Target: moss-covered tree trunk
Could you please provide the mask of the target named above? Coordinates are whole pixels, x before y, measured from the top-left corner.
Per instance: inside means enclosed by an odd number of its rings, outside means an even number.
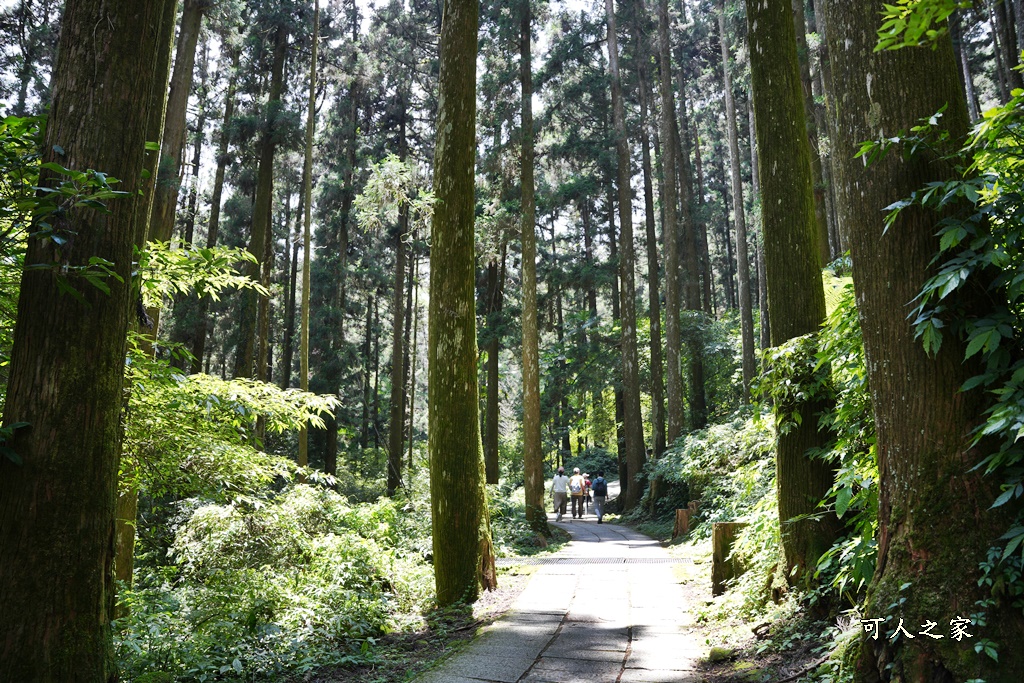
[[[246,265],[246,272],[252,280],[261,281],[267,240],[270,233],[274,178],[273,173],[275,152],[280,135],[278,118],[281,114],[284,66],[288,44],[288,31],[280,25],[275,31],[271,78],[264,127],[259,147],[260,151],[256,190],[248,249],[257,262]],[[256,374],[257,354],[257,323],[260,295],[251,288],[242,292],[242,303],[239,321],[239,342],[235,359],[234,376],[239,377],[252,377]]]
[[[822,286],[810,156],[804,114],[804,103],[795,43],[792,13],[789,0],[760,0],[747,6],[756,134],[759,163],[767,283],[772,345],[777,346],[795,337],[817,332],[826,312]],[[803,416],[799,424],[777,438],[777,491],[782,529],[783,561],[781,572],[791,584],[809,578],[819,556],[829,548],[835,537],[834,519],[789,521],[798,516],[820,511],[816,507],[833,484],[833,472],[822,460],[806,457],[807,449],[824,445],[827,436],[818,432],[818,414],[823,407],[818,401],[777,408],[797,411]]]
[[[522,293],[523,434],[526,516],[532,528],[541,533],[548,533],[544,496],[545,483],[541,434],[539,365],[539,342],[536,277],[536,209],[534,193],[534,142],[533,137],[531,39],[532,26],[530,0],[520,0],[520,65],[522,128],[521,177],[522,199],[521,203]]]
[[[4,423],[28,422],[6,444],[22,461],[0,460],[0,681],[114,681],[117,675],[110,634],[114,602],[115,504],[122,434],[123,378],[131,300],[132,255],[138,203],[148,199],[139,195],[153,85],[160,53],[171,45],[161,40],[161,19],[170,0],[141,3],[111,3],[99,0],[70,0],[65,7],[43,160],[77,170],[96,169],[122,180],[117,187],[129,195],[109,202],[110,214],[83,208],[71,209],[53,229],[69,239],[62,247],[38,233],[29,240],[25,263],[40,266],[23,271],[4,414]],[[109,294],[72,274],[95,257],[109,261],[120,279],[108,278]],[[68,282],[81,293],[81,299],[62,293],[58,281],[61,262],[69,267]],[[56,178],[44,169],[39,184],[51,185]]]
[[[720,0],[717,10],[723,73],[727,129],[731,174],[732,201],[737,245],[738,290],[741,330],[742,401],[750,401],[750,386],[755,373],[752,303],[750,284],[750,265],[748,253],[746,220],[744,208],[736,118],[725,18],[724,1]]]
[[[616,23],[613,0],[605,0],[608,33],[609,73],[611,82],[612,108],[617,164],[617,184],[620,231],[619,242],[619,260],[623,409],[623,429],[626,468],[628,483],[624,488],[624,509],[630,509],[636,506],[643,491],[639,477],[644,465],[645,455],[639,381],[639,366],[636,327],[635,250],[632,222],[631,179],[630,156],[626,131],[621,79],[619,74]]]
[[[473,0],[446,0],[440,38],[439,102],[433,186],[437,202],[432,222],[428,346],[428,413],[434,565],[437,603],[441,606],[475,601],[481,587],[491,589],[497,585],[485,490],[479,415],[475,291],[474,193],[478,3]]]
[[[968,627],[974,637],[958,642],[949,637],[949,620],[981,611],[974,603],[991,595],[988,589],[978,589],[979,564],[1011,521],[1006,508],[988,509],[998,492],[997,484],[972,469],[982,454],[966,448],[969,433],[981,417],[978,393],[958,391],[973,369],[963,363],[963,346],[947,334],[936,358],[927,357],[906,315],[931,270],[928,265],[939,247],[934,213],[907,210],[889,230],[884,230],[881,209],[929,183],[955,178],[955,170],[925,152],[907,160],[895,152],[869,167],[853,157],[863,140],[894,135],[946,106],[942,122],[958,142],[966,136],[968,117],[950,41],[944,38],[937,48],[873,53],[881,3],[870,0],[825,2],[833,71],[832,92],[836,105],[836,163],[839,219],[850,226],[850,241],[870,390],[876,423],[879,476],[878,563],[865,608],[865,618],[888,618],[882,638],[864,640],[857,680],[915,683],[980,679],[993,683],[1024,681],[1024,621],[1007,599],[985,610],[987,624]],[[915,636],[927,619],[938,623],[946,638],[889,639],[901,617]],[[999,643],[999,664],[973,650],[982,637]]]
[[[826,266],[833,258],[830,244],[826,189],[824,182],[823,163],[820,152],[819,134],[815,112],[814,99],[810,66],[810,57],[807,39],[807,24],[805,16],[805,0],[791,0],[791,5],[801,82],[805,111],[805,123],[807,130],[812,171],[814,200],[817,225],[817,244],[821,267]]]

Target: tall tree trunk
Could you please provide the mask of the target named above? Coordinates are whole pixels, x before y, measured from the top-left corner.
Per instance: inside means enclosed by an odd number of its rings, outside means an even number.
[[[403,407],[403,432],[406,441],[411,441],[412,431],[412,422],[408,421],[408,429],[405,429],[406,419],[406,413],[410,411],[412,378],[410,349],[412,337],[412,319],[414,280],[413,272],[415,268],[416,262],[414,249],[410,246],[410,253],[407,259],[406,301],[404,314],[403,355],[403,361],[404,379],[402,403]],[[415,244],[415,229],[410,235],[410,245]]]
[[[554,392],[556,409],[553,416],[553,431],[560,443],[558,451],[558,462],[564,462],[566,458],[572,457],[569,418],[568,399],[566,363],[562,357],[556,361],[556,373],[557,381]],[[565,330],[562,286],[557,279],[557,268],[551,268],[548,290],[552,297],[555,310],[555,328],[558,348],[563,350],[559,355],[564,355],[565,343]],[[551,230],[551,263],[558,263],[557,241],[555,224],[556,216],[552,213]]]
[[[125,452],[121,459],[121,476],[116,504],[115,552],[114,567],[116,580],[130,586],[133,580],[134,554],[138,508],[138,492],[135,454]],[[166,111],[166,96],[170,67],[170,46],[173,41],[175,25],[175,3],[169,2],[164,4],[164,13],[160,20],[160,34],[157,38],[161,46],[155,64],[146,111],[146,140],[161,140]],[[142,198],[136,202],[133,241],[136,249],[142,250],[147,242],[151,211],[155,193],[155,181],[141,183]],[[154,180],[161,152],[147,150],[144,156],[143,174]],[[153,355],[155,347],[155,323],[142,338],[142,346],[147,354]],[[119,616],[126,609],[119,604],[115,616]],[[141,329],[145,327],[145,321],[132,321]]]
[[[618,236],[615,221],[616,210],[615,205],[615,189],[609,177],[607,202],[608,212],[609,266],[614,269],[611,274],[611,285],[612,317],[613,323],[621,322],[620,275],[618,249]],[[621,373],[617,373],[619,378],[614,384],[614,396],[617,466],[620,483],[620,497],[629,486],[629,482],[625,450],[624,409],[624,398],[621,379]]]
[[[1000,103],[1008,102],[1011,87],[1007,73],[1007,68],[1001,43],[1001,37],[997,22],[997,18],[993,0],[985,0],[984,4],[989,20],[992,49],[995,60],[995,72],[992,76],[998,88]]]
[[[375,335],[374,342],[373,365],[373,402],[372,419],[374,439],[374,451],[380,451],[380,336],[379,332]],[[381,293],[378,289],[373,299],[373,316],[374,322],[373,329],[380,330],[379,301]]]
[[[961,12],[956,10],[950,18],[950,29],[952,38],[959,47],[957,53],[959,58],[961,73],[961,77],[971,122],[976,121],[980,116],[980,112],[969,63],[968,44],[961,20]]]
[[[1006,508],[989,509],[999,487],[974,466],[983,455],[967,447],[970,434],[981,418],[981,390],[962,392],[959,387],[976,370],[963,361],[963,347],[955,335],[947,335],[935,358],[926,355],[906,314],[925,280],[935,273],[930,264],[939,247],[934,212],[904,210],[893,227],[885,231],[878,210],[931,183],[958,178],[956,168],[926,151],[910,157],[892,154],[866,168],[854,155],[862,140],[898,133],[945,106],[943,124],[957,143],[965,139],[969,122],[950,41],[943,38],[935,50],[873,51],[879,4],[872,1],[826,2],[833,70],[833,97],[845,105],[837,110],[837,174],[841,220],[851,225],[851,248],[868,377],[876,425],[879,474],[878,561],[865,606],[865,617],[897,617],[912,625],[969,616],[978,601],[993,597],[992,588],[978,585],[978,567],[1013,518]],[[1002,683],[1021,680],[1024,675],[1024,621],[1009,600],[998,599],[985,609],[986,625],[976,624],[970,633],[1000,643],[998,664],[949,638],[864,640],[856,680],[916,683],[978,679]],[[879,111],[879,118],[869,123],[855,112]],[[870,89],[863,87],[869,74],[874,74]]]
[[[815,213],[819,254],[821,267],[826,266],[833,258],[829,239],[826,194],[819,141],[819,135],[816,118],[810,66],[810,56],[806,37],[807,27],[804,8],[805,0],[791,0],[792,13],[800,76],[804,101],[805,121],[811,158]]]
[[[1010,0],[991,0],[990,6],[994,23],[995,32],[998,38],[998,44],[1004,68],[1005,79],[1009,90],[1024,87],[1021,73],[1017,68],[1020,63],[1020,56],[1012,8],[1008,7]]]
[[[182,171],[182,159],[185,142],[187,105],[192,86],[196,53],[203,16],[209,5],[208,0],[184,0],[182,15],[167,106],[155,200],[152,210],[150,240],[169,241],[173,233]]]
[[[768,294],[765,262],[763,222],[757,234],[756,246],[758,299],[759,311],[759,348],[763,350],[771,347],[770,336],[770,320],[768,302]],[[762,207],[759,173],[759,160],[756,142],[756,128],[754,116],[754,107],[753,96],[751,93],[748,111],[750,136],[750,149],[752,194],[756,207]]]
[[[391,391],[388,450],[387,495],[394,496],[401,483],[402,460],[404,452],[405,376],[404,349],[405,344],[403,319],[404,313],[403,299],[406,264],[406,249],[405,236],[408,231],[408,208],[404,205],[400,212],[399,226],[395,234],[396,261],[395,268],[393,302]]]
[[[543,457],[541,434],[539,363],[539,341],[536,280],[536,208],[534,192],[534,145],[532,103],[533,96],[531,54],[532,26],[530,0],[520,0],[520,66],[522,127],[520,176],[522,191],[521,241],[522,257],[522,309],[523,419],[524,479],[526,514],[528,522],[535,531],[547,534],[548,528],[545,511]]]
[[[487,271],[487,325],[489,329],[487,348],[487,390],[484,445],[486,480],[488,484],[498,484],[499,470],[499,358],[501,345],[500,332],[503,303],[505,245],[502,239],[500,262],[497,254],[489,260]]]
[[[429,441],[434,563],[437,603],[443,607],[460,601],[475,602],[481,587],[491,589],[497,585],[484,480],[478,397],[475,298],[474,191],[477,41],[479,4],[474,0],[446,0],[440,38],[439,103],[433,189],[438,201],[432,222],[428,359],[429,363]]]
[[[684,308],[692,312],[688,316],[691,322],[684,328],[681,324],[681,334],[688,350],[688,365],[687,372],[690,388],[690,428],[699,429],[707,424],[707,407],[704,383],[703,342],[692,318],[701,312],[701,275],[700,253],[707,254],[707,242],[706,225],[699,217],[703,204],[703,181],[700,165],[699,145],[694,145],[697,155],[697,202],[694,197],[689,151],[682,141],[688,137],[683,135],[689,127],[683,87],[680,87],[680,111],[684,128],[682,132],[673,116],[672,139],[678,164],[681,213],[680,227],[681,247],[680,253],[683,267],[682,291]],[[706,272],[706,295],[710,296],[710,268]],[[680,70],[680,86],[684,85]]]
[[[208,249],[216,246],[219,236],[219,223],[223,190],[227,166],[229,165],[227,128],[234,114],[235,96],[239,58],[239,50],[232,50],[230,54],[231,63],[227,91],[225,97],[224,114],[218,146],[217,165],[212,193],[206,245]],[[206,355],[206,343],[208,324],[209,297],[202,297],[200,304],[200,309],[197,318],[192,354],[198,365]],[[197,372],[201,369],[194,366],[193,371]]]
[[[371,289],[368,295],[366,306],[366,318],[364,332],[363,352],[364,366],[362,373],[362,395],[363,401],[359,444],[362,449],[368,448],[371,425],[370,415],[371,399],[372,377],[374,373],[371,367],[373,356],[372,352],[373,312],[375,304],[376,292]]]
[[[836,107],[824,85],[831,80],[831,63],[827,46],[827,22],[821,7],[824,0],[813,0],[813,30],[819,35],[818,46],[819,52],[817,62],[819,67],[816,79],[820,81],[817,94],[821,96],[823,104],[815,107],[819,131],[824,131],[830,141],[834,139],[833,123],[834,119],[831,113]],[[828,205],[828,213],[831,237],[835,247],[834,254],[844,255],[848,248],[847,227],[841,224],[836,217],[836,191],[832,168],[832,157],[830,152],[822,158]]]
[[[413,249],[413,270],[412,279],[414,287],[413,302],[413,308],[410,316],[412,321],[411,365],[409,398],[409,432],[407,465],[409,473],[414,474],[414,461],[413,457],[415,438],[416,395],[417,387],[418,334],[420,313],[419,298],[419,257]],[[504,280],[504,266],[500,278]]]
[[[273,191],[273,165],[279,135],[277,130],[282,107],[283,75],[288,43],[288,33],[282,25],[275,30],[274,49],[270,87],[263,132],[260,144],[259,166],[248,251],[255,257],[255,263],[248,264],[246,269],[250,279],[262,281],[262,268],[270,226]],[[236,353],[234,375],[238,377],[254,377],[257,360],[257,323],[260,295],[250,288],[242,292],[242,304],[239,322],[239,345]]]
[[[300,361],[300,389],[305,392],[309,390],[309,354],[311,275],[311,227],[312,205],[312,163],[315,128],[318,47],[319,39],[319,0],[314,0],[313,34],[310,64],[309,91],[305,141],[303,177],[303,258],[301,312]],[[304,425],[300,430],[298,450],[298,465],[303,466],[308,465],[308,427]],[[288,43],[283,30],[279,27],[277,39],[284,44]],[[268,160],[272,169],[273,150],[271,149]],[[336,471],[336,466],[326,463],[326,469]],[[263,170],[263,162],[261,158],[261,175]],[[336,427],[332,430],[336,438]],[[277,63],[277,57],[275,52],[275,67]],[[336,473],[328,470],[329,474]]]
[[[612,98],[612,107],[617,163],[617,182],[620,231],[619,258],[622,342],[623,423],[628,482],[624,495],[624,509],[631,509],[637,505],[643,490],[640,479],[645,460],[645,452],[640,395],[638,354],[636,333],[635,252],[632,219],[630,156],[626,131],[622,90],[618,64],[618,50],[613,0],[605,0],[608,31],[607,41]]]
[[[733,211],[736,230],[738,273],[739,303],[741,323],[741,357],[743,390],[742,399],[744,403],[750,401],[750,387],[755,372],[752,303],[750,287],[750,268],[747,244],[747,235],[742,186],[740,175],[740,161],[736,120],[736,111],[732,89],[723,0],[719,0],[718,11],[718,22],[720,36],[724,86],[733,200]]]
[[[284,340],[282,354],[282,369],[281,388],[286,389],[291,386],[294,357],[294,343],[295,323],[297,304],[297,293],[299,250],[303,243],[303,234],[301,226],[304,216],[304,198],[305,180],[303,177],[296,218],[295,229],[292,239],[292,252],[290,260],[290,270],[285,315],[286,319]]]
[[[677,159],[673,142],[673,128],[676,109],[672,84],[669,32],[668,0],[659,0],[658,25],[661,108],[661,140],[663,144],[661,152],[664,176],[664,196],[660,198],[664,214],[662,233],[665,253],[666,287],[665,318],[666,340],[665,344],[668,424],[667,441],[671,444],[682,434],[685,423],[681,361],[682,351],[682,341],[680,324],[681,298],[680,284],[679,227],[677,221]]]
[[[646,18],[646,9],[642,0],[635,9],[644,11],[634,14],[631,27],[638,54],[642,56],[638,61],[638,81],[640,93],[642,166],[644,182],[645,224],[647,246],[648,292],[650,331],[651,413],[652,435],[652,454],[654,458],[660,457],[666,447],[665,390],[662,352],[660,274],[653,187],[653,178],[648,125],[649,100],[651,96],[647,68],[649,47],[639,25],[640,20]]]
[[[712,315],[715,311],[713,276],[710,265],[710,259],[707,224],[704,218],[705,188],[702,159],[699,140],[696,134],[696,126],[690,127],[685,98],[681,94],[680,117],[683,127],[680,150],[681,157],[678,161],[679,172],[684,174],[689,188],[691,183],[694,187],[683,193],[689,200],[692,208],[683,210],[696,212],[694,227],[696,234],[699,263],[702,287],[702,309],[705,314]],[[690,163],[690,133],[693,129],[693,147],[694,164],[692,169]]]
[[[775,347],[797,336],[816,333],[826,313],[820,272],[812,174],[790,0],[768,0],[748,6],[749,39],[751,46],[751,67],[763,213],[763,225],[772,343]],[[783,564],[781,573],[790,583],[809,581],[819,556],[829,548],[836,534],[835,519],[790,521],[800,516],[820,512],[816,506],[832,486],[833,473],[824,461],[806,457],[807,449],[825,444],[827,435],[818,432],[818,411],[825,407],[818,402],[805,402],[779,409],[800,411],[802,422],[777,438],[777,489],[782,530]]]
[[[114,603],[115,506],[121,443],[124,368],[131,303],[132,251],[136,236],[136,214],[143,167],[153,83],[160,78],[158,64],[171,43],[163,41],[162,19],[171,0],[143,3],[111,3],[99,0],[68,0],[64,10],[43,159],[77,170],[97,169],[120,179],[126,197],[109,201],[109,214],[83,207],[70,211],[54,231],[76,235],[71,249],[38,234],[29,238],[25,262],[22,276],[4,412],[5,427],[24,422],[4,444],[20,459],[0,458],[0,625],[0,679],[12,681],[114,681],[118,677],[110,630]],[[118,276],[106,279],[109,294],[74,276],[70,281],[82,298],[62,294],[58,262],[73,269],[86,267],[93,256],[109,261]],[[38,184],[49,186],[56,178],[44,168]]]

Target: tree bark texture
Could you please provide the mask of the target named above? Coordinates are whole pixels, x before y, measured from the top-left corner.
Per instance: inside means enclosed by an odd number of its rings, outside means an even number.
[[[748,5],[748,21],[762,207],[762,214],[772,346],[779,346],[793,337],[816,333],[826,314],[819,262],[817,225],[813,195],[813,179],[790,0],[755,0]],[[792,583],[808,579],[820,555],[831,546],[836,531],[832,520],[790,522],[795,517],[819,511],[816,507],[833,484],[833,472],[822,460],[805,457],[808,448],[825,445],[826,437],[817,432],[819,404],[805,403],[796,407],[802,417],[802,422],[777,438],[777,487],[784,559],[782,574]]]
[[[806,37],[807,27],[804,8],[805,0],[791,0],[794,30],[803,96],[807,132],[812,171],[815,212],[820,266],[825,267],[833,258],[829,238],[826,194],[816,119],[810,66],[810,55]]]
[[[619,248],[620,301],[622,340],[623,421],[625,457],[629,481],[624,493],[624,509],[632,509],[639,501],[642,490],[638,479],[644,465],[645,453],[639,383],[639,366],[636,331],[635,252],[632,219],[630,156],[626,131],[621,79],[619,74],[616,23],[613,0],[605,0],[608,30],[609,71],[611,83],[613,120],[617,162],[617,182],[620,231]]]
[[[474,242],[476,82],[477,39],[479,6],[475,0],[446,0],[440,38],[439,102],[433,188],[437,202],[432,222],[428,347],[428,410],[434,562],[437,603],[441,606],[475,601],[481,588],[491,589],[497,585],[486,497],[479,416],[475,295],[475,246]]]
[[[914,626],[931,619],[945,625],[955,616],[970,617],[978,600],[990,597],[990,590],[977,587],[978,565],[1009,524],[1012,513],[1005,508],[989,509],[999,487],[973,468],[981,454],[967,447],[970,433],[980,418],[980,392],[960,392],[959,387],[975,370],[963,360],[963,346],[948,334],[934,359],[926,355],[906,314],[932,269],[929,264],[939,248],[935,213],[907,209],[892,227],[884,231],[880,208],[906,197],[930,182],[941,182],[957,175],[950,165],[927,152],[908,159],[895,152],[867,167],[854,156],[862,140],[895,135],[947,105],[942,121],[957,142],[965,139],[969,122],[950,39],[942,40],[937,49],[873,52],[880,1],[826,1],[836,114],[837,172],[840,219],[850,226],[851,249],[867,369],[876,425],[879,474],[878,563],[868,594],[865,618],[892,616]],[[923,683],[981,678],[992,683],[1007,683],[1024,679],[1024,619],[1002,599],[987,610],[987,626],[971,626],[972,640],[914,638],[864,640],[857,680]],[[998,665],[972,649],[980,637],[1000,643]],[[889,606],[901,601],[898,611]]]
[[[138,491],[133,454],[122,455],[119,491],[116,506],[115,558],[114,567],[116,580],[131,586],[133,577],[138,505]],[[175,3],[165,3],[163,15],[160,20],[160,33],[157,38],[161,46],[156,59],[147,108],[146,141],[161,140],[166,110],[166,97],[170,68],[170,56],[175,27]],[[140,183],[141,199],[135,203],[133,241],[136,249],[143,249],[148,238],[150,218],[155,191],[155,180],[160,151],[146,150],[144,157],[144,171],[148,173],[149,180]],[[142,347],[146,353],[152,355],[155,345],[155,323],[142,338]],[[134,325],[143,328],[143,321],[130,321]],[[137,298],[142,293],[133,293]]]
[[[533,94],[531,52],[532,25],[530,0],[521,0],[520,55],[522,142],[520,177],[522,190],[521,211],[522,288],[523,442],[526,517],[533,530],[548,534],[544,495],[545,482],[541,432],[536,257],[536,208],[534,192],[534,145],[532,103]]]
[[[161,18],[170,0],[144,3],[111,3],[100,0],[70,0],[65,6],[43,160],[78,170],[98,169],[122,180],[117,187],[129,195],[109,202],[109,214],[81,207],[70,211],[54,230],[77,233],[63,248],[38,234],[29,240],[25,264],[41,266],[23,271],[4,414],[5,424],[28,422],[6,443],[23,461],[0,460],[0,671],[2,681],[114,681],[117,677],[110,626],[114,603],[115,499],[121,450],[124,366],[131,300],[132,247],[136,236],[134,219],[141,185],[151,90],[160,51],[170,47],[161,41]],[[73,269],[86,266],[92,256],[108,260],[122,281],[108,277],[109,295],[75,276]],[[85,301],[60,293],[57,279],[62,264],[72,269],[67,277]],[[44,169],[39,184],[48,185],[55,179]]]
[[[677,159],[673,142],[673,128],[676,109],[672,81],[669,32],[668,0],[658,0],[658,36],[661,110],[660,123],[661,154],[664,177],[664,195],[660,198],[663,211],[662,237],[664,242],[665,264],[665,340],[667,415],[667,441],[670,445],[682,434],[685,423],[681,360],[681,333],[680,322],[681,300],[680,282],[679,227],[677,216]]]
[[[752,306],[752,299],[750,285],[750,266],[748,254],[746,221],[743,203],[743,192],[740,174],[740,161],[736,120],[736,109],[733,96],[724,10],[724,2],[720,2],[718,8],[718,19],[721,47],[725,101],[733,203],[733,212],[736,231],[737,249],[739,302],[741,330],[742,401],[745,403],[750,401],[750,387],[755,371]]]

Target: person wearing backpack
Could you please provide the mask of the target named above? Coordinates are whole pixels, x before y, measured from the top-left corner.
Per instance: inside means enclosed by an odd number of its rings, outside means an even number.
[[[569,490],[572,501],[572,515],[575,520],[577,516],[582,519],[584,513],[584,498],[585,478],[580,474],[580,470],[577,466],[573,471],[573,475],[569,481]]]
[[[607,494],[607,483],[604,477],[603,471],[598,471],[596,480],[593,480],[591,488],[593,494],[594,506],[594,510],[597,517],[597,523],[602,525],[603,512]]]

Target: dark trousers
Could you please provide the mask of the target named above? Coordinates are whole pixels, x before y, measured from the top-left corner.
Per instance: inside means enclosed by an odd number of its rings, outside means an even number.
[[[581,495],[571,495],[572,501],[572,512],[573,518],[577,517],[577,508],[578,510],[578,515],[581,519],[584,514],[584,497]]]

